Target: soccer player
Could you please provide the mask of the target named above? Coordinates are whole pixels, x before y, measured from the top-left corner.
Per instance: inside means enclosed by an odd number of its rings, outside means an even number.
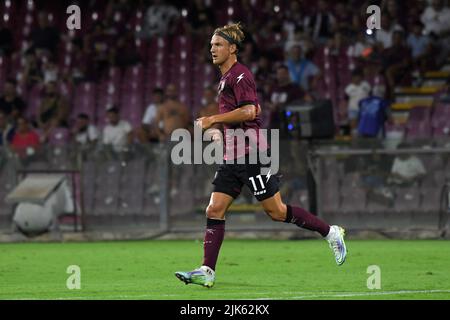
[[[207,220],[204,241],[204,259],[201,267],[189,272],[175,272],[176,277],[187,284],[192,283],[211,288],[215,282],[215,269],[225,230],[225,213],[233,201],[240,193],[243,185],[247,185],[261,204],[268,215],[275,221],[295,224],[299,227],[318,232],[327,240],[334,254],[336,263],[342,266],[346,257],[346,247],[344,241],[344,229],[338,226],[331,226],[305,210],[301,208],[285,204],[282,200],[279,190],[279,179],[275,176],[269,174],[258,177],[261,173],[262,164],[249,164],[247,154],[245,164],[224,162],[219,168],[213,181],[214,187],[206,212]],[[206,130],[216,124],[222,124],[225,132],[224,145],[228,148],[227,130],[237,128],[258,130],[261,124],[260,113],[255,84],[252,74],[247,67],[237,62],[237,53],[245,36],[239,23],[225,26],[215,30],[211,40],[211,51],[213,64],[218,66],[222,75],[218,90],[219,114],[197,119],[197,125]]]

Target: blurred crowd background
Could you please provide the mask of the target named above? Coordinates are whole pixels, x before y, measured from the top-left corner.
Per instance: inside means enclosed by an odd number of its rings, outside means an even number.
[[[398,1],[394,0],[370,1],[353,0],[345,1],[281,1],[244,0],[146,1],[105,0],[77,1],[0,0],[0,145],[9,146],[21,156],[26,156],[30,149],[46,144],[106,145],[119,152],[133,145],[167,141],[175,128],[191,128],[196,117],[217,113],[216,88],[220,75],[211,62],[209,50],[210,37],[216,27],[239,21],[245,26],[246,40],[238,58],[254,72],[263,111],[264,126],[280,129],[283,107],[295,101],[311,102],[318,99],[331,99],[337,135],[358,136],[359,107],[362,100],[373,97],[382,100],[387,107],[395,100],[395,86],[418,86],[428,70],[439,70],[447,61],[450,41],[450,10],[445,1]],[[78,4],[81,10],[81,29],[70,31],[65,24],[69,16],[65,11],[70,4]],[[366,23],[369,16],[365,9],[373,3],[381,7],[381,30],[367,30]],[[387,115],[380,120],[388,127],[400,125]],[[449,86],[445,86],[436,95],[446,94]],[[427,133],[431,138],[435,133],[431,128]],[[441,130],[435,134],[448,134]]]

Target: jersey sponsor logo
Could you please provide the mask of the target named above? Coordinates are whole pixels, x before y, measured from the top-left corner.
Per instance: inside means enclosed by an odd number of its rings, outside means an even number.
[[[244,73],[240,74],[237,78],[238,81],[236,82],[239,83],[244,77]]]

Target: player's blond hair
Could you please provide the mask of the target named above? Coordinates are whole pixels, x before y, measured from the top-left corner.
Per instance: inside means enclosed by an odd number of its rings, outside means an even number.
[[[227,40],[232,44],[236,44],[238,50],[241,45],[245,37],[243,32],[241,23],[240,22],[232,24],[226,25],[222,27],[217,28],[214,32],[215,35],[218,35],[223,37]]]

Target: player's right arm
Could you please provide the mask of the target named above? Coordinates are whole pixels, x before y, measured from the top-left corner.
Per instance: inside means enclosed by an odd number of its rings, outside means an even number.
[[[252,104],[248,104],[229,112],[215,115],[207,117],[204,117],[197,119],[197,122],[200,127],[205,130],[211,127],[216,124],[232,124],[250,121],[254,120],[261,110],[260,105],[256,106]]]

